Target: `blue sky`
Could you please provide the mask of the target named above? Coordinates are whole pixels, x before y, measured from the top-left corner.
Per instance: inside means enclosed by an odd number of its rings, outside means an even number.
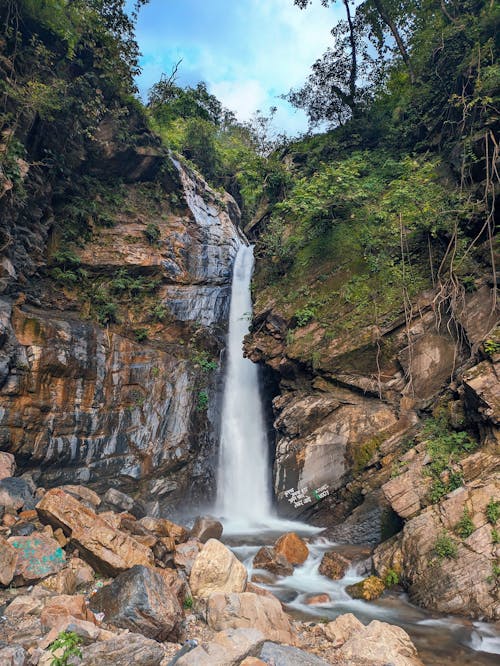
[[[293,87],[300,86],[307,76],[311,65],[325,50],[332,40],[330,33],[339,10],[335,8],[324,8],[318,0],[307,9],[302,11],[295,7],[292,0],[152,0],[141,11],[137,27],[137,39],[143,56],[141,62],[142,72],[137,82],[143,98],[154,82],[158,81],[163,71],[170,74],[173,64],[182,58],[177,81],[182,85],[194,84],[201,80],[206,82],[210,92],[214,94],[242,120],[248,119],[257,108],[266,113],[270,106],[279,106],[275,121],[276,129],[286,131],[292,135],[308,128],[305,114],[296,111],[278,97]]]

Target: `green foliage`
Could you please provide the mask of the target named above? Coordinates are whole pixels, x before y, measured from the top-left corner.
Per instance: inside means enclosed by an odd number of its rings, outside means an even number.
[[[151,316],[155,321],[162,322],[168,317],[169,311],[163,303],[156,303],[151,310]]]
[[[458,536],[459,536],[463,539],[467,538],[474,532],[475,528],[469,511],[465,506],[464,508],[462,516],[458,522],[455,526],[454,530]]]
[[[495,545],[500,543],[500,533],[498,530],[494,529],[492,529],[491,534],[492,543]]]
[[[161,236],[160,230],[157,224],[153,223],[149,223],[144,231],[144,234],[151,245],[156,245],[158,242]]]
[[[487,582],[491,584],[493,583],[497,585],[499,581],[500,583],[500,561],[497,561],[492,563],[492,571],[491,575],[487,577]]]
[[[193,363],[201,368],[205,372],[211,372],[217,369],[218,365],[216,361],[210,357],[208,353],[204,349],[193,354],[192,359]]]
[[[193,608],[193,598],[190,596],[188,596],[184,599],[183,604],[184,609],[189,610]]]
[[[196,407],[197,411],[202,412],[207,410],[209,401],[209,398],[207,390],[203,389],[198,392],[197,399],[197,405]]]
[[[500,341],[495,339],[487,339],[484,343],[484,350],[487,355],[491,357],[496,354],[500,353]]]
[[[397,572],[393,569],[388,569],[387,573],[384,579],[384,583],[386,587],[391,587],[399,584],[399,576]]]
[[[138,342],[142,342],[148,338],[148,332],[146,328],[139,328],[134,330],[134,334],[135,338]]]
[[[51,662],[51,666],[68,666],[69,660],[73,657],[82,657],[82,652],[80,647],[84,641],[74,632],[65,631],[60,633],[56,639],[48,648],[54,655]],[[57,651],[61,651],[61,656],[54,656]]]
[[[458,548],[457,544],[447,532],[443,531],[438,537],[434,545],[434,551],[438,558],[441,560],[445,558],[448,559],[456,559],[458,555]]]
[[[307,306],[296,311],[294,316],[296,323],[296,327],[301,327],[305,326],[309,323],[315,318],[316,314],[314,308],[308,307]]]
[[[486,516],[489,522],[494,525],[500,517],[500,502],[491,497],[489,502],[486,508]]]

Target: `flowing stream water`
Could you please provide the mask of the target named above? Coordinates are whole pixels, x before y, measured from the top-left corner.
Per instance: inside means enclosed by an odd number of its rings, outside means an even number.
[[[268,581],[260,584],[273,592],[286,606],[291,615],[304,620],[319,621],[330,620],[343,613],[351,612],[365,623],[377,619],[401,626],[411,635],[426,666],[492,666],[497,663],[500,652],[500,631],[492,625],[432,614],[410,604],[406,596],[400,592],[391,592],[375,602],[355,601],[346,593],[346,587],[368,575],[362,554],[358,565],[354,564],[341,581],[333,581],[318,573],[318,569],[323,553],[328,550],[345,550],[346,546],[336,545],[320,536],[321,529],[298,522],[279,519],[274,513],[272,505],[269,451],[257,366],[243,356],[242,347],[244,337],[248,332],[252,309],[250,285],[253,268],[253,248],[242,244],[235,259],[230,308],[227,369],[223,400],[219,466],[218,473],[216,511],[224,525],[223,539],[247,567],[251,578],[253,556],[262,545],[272,544],[277,537],[287,531],[295,531],[308,541],[310,554],[304,565],[297,567],[291,576],[269,578],[268,572],[259,572],[268,577]],[[329,595],[330,602],[315,605],[306,604],[309,596],[325,593]]]

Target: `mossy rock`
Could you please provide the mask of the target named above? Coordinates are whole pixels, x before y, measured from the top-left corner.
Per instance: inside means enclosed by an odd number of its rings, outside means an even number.
[[[346,588],[347,593],[354,599],[361,599],[369,601],[379,598],[385,590],[385,584],[378,576],[371,576],[355,584],[351,585]]]

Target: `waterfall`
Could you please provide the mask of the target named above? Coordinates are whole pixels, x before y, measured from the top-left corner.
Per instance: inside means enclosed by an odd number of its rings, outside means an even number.
[[[221,435],[217,487],[217,512],[227,521],[249,526],[267,522],[271,515],[271,502],[269,472],[268,445],[258,378],[258,367],[243,356],[242,346],[244,336],[248,333],[252,309],[250,286],[254,260],[252,247],[240,245],[234,264],[229,321],[227,370],[223,397]]]

